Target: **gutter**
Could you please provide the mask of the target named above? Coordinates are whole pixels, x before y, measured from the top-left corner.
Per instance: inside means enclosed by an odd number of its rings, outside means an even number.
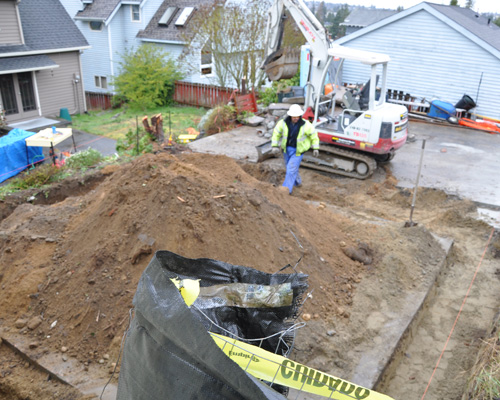
[[[28,72],[45,70],[59,68],[59,65],[56,65],[52,66],[41,67],[31,68],[22,69],[10,70],[4,70],[0,71],[0,75],[10,74],[17,73]]]
[[[147,42],[158,43],[169,44],[186,45],[186,42],[180,41],[168,40],[156,39],[138,38],[139,39],[142,41]]]
[[[11,53],[2,53],[0,54],[0,58],[17,57],[21,56],[36,55],[42,55],[54,53],[60,53],[65,52],[78,51],[88,49],[92,47],[89,45],[87,46],[77,47],[71,48],[55,49],[43,50],[45,49],[37,50],[27,51]]]

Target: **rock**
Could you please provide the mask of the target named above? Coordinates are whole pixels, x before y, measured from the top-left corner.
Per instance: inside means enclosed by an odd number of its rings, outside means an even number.
[[[105,362],[105,360],[104,359],[100,359],[99,362],[99,364],[104,364]]]
[[[62,353],[66,353],[68,350],[68,348],[64,346],[62,348],[61,346],[61,351]]]
[[[336,331],[332,329],[330,330],[328,330],[327,333],[328,336],[334,336],[336,333]]]
[[[365,265],[370,265],[373,260],[372,256],[373,252],[366,243],[360,243],[357,248],[351,246],[345,248],[341,246],[344,254],[353,260],[358,261]]]
[[[62,358],[62,359],[65,363],[68,359],[67,355],[63,355]]]
[[[27,325],[28,321],[27,319],[19,319],[15,321],[15,326],[17,329],[21,329],[23,328]]]
[[[289,110],[290,106],[290,104],[278,103],[271,103],[268,107],[269,112],[278,111],[278,110],[283,111],[285,112]]]
[[[33,330],[39,327],[43,321],[41,317],[40,316],[36,316],[29,321],[27,325],[28,329]]]
[[[104,354],[103,357],[104,360],[109,360],[110,357],[109,354]]]
[[[255,115],[245,119],[244,122],[246,124],[253,127],[257,126],[263,123],[264,119],[264,118],[257,116],[255,116]]]
[[[39,343],[37,342],[32,342],[29,344],[29,348],[32,349],[34,349],[39,347]]]
[[[307,321],[311,320],[311,315],[307,313],[306,313],[302,315],[302,319],[305,321]]]

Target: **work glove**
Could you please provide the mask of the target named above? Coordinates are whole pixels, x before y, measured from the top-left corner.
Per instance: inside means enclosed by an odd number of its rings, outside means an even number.
[[[313,155],[314,157],[318,157],[319,155],[319,150],[315,149],[313,151]]]
[[[272,154],[276,156],[278,156],[280,152],[279,147],[272,147]]]

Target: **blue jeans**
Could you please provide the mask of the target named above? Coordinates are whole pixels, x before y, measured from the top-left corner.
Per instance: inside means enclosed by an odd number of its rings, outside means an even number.
[[[299,173],[299,169],[303,156],[304,155],[296,156],[296,148],[292,147],[287,147],[286,150],[283,154],[285,162],[286,168],[286,174],[285,179],[283,185],[289,189],[289,193],[291,194],[294,186],[301,184],[301,178]]]

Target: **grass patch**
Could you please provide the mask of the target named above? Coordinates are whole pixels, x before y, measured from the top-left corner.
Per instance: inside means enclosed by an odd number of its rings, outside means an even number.
[[[147,115],[149,120],[154,115],[161,113],[163,117],[163,126],[166,138],[172,133],[173,138],[179,137],[178,135],[187,133],[189,128],[196,129],[202,117],[207,111],[202,108],[178,106],[171,107],[161,107],[149,110],[142,114],[136,111],[132,111],[127,108],[116,109],[100,111],[91,111],[87,114],[83,114],[72,116],[72,125],[73,129],[81,130],[93,134],[107,137],[116,140],[121,139],[125,139],[129,131],[136,132],[137,126],[143,132],[142,118]]]
[[[500,320],[498,319],[494,323],[493,333],[489,339],[485,340],[479,353],[470,378],[465,396],[470,399],[481,400],[494,400],[500,398]]]
[[[97,151],[93,149],[89,149],[78,153],[67,159],[64,165],[60,167],[51,164],[43,164],[25,171],[17,177],[10,179],[7,184],[0,186],[0,200],[2,200],[8,195],[20,191],[28,189],[40,189],[57,182],[64,180],[64,179],[77,173],[83,173],[88,169],[96,166],[104,161],[114,161],[114,157],[105,158]]]

